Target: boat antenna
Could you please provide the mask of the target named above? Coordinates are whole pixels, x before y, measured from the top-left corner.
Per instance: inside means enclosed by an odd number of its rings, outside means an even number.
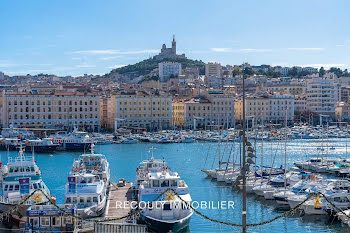
[[[34,149],[34,145],[32,145],[32,161],[35,162],[35,156]]]
[[[91,143],[91,154],[94,154],[94,150],[95,144],[93,143]]]
[[[153,145],[152,146],[150,149],[151,149],[151,158],[153,161],[154,157],[154,149],[155,149]]]

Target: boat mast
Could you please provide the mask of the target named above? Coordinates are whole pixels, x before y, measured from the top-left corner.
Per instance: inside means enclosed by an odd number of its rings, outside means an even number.
[[[286,178],[287,172],[287,167],[286,169],[287,163],[287,110],[285,113],[285,144],[284,148],[285,152],[284,154],[285,156],[284,161],[285,159],[284,164],[284,187],[286,190],[287,182],[287,176]]]
[[[242,104],[243,110],[242,108],[243,122],[243,135],[242,154],[242,169],[243,167],[242,193],[242,233],[246,233],[247,232],[246,221],[246,209],[247,211],[246,202],[246,147],[245,149],[246,143],[246,125],[245,106],[245,67],[243,64],[242,81],[242,85],[243,97]]]

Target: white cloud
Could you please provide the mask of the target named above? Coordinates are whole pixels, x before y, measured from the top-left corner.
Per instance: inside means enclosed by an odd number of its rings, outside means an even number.
[[[75,67],[80,68],[91,68],[96,67],[96,65],[88,64],[78,64],[80,65],[76,65]]]
[[[323,51],[324,49],[325,48],[310,47],[299,47],[294,48],[287,48],[287,50],[296,51]]]
[[[264,52],[270,52],[273,50],[269,49],[258,49],[252,48],[248,48],[246,49],[241,49],[238,51],[242,52],[247,53]]]
[[[216,52],[221,52],[226,53],[230,52],[237,53],[253,53],[266,52],[270,52],[273,50],[269,49],[264,49],[248,48],[239,49],[225,48],[211,48],[211,51]]]
[[[342,44],[338,44],[338,45],[335,46],[337,47],[344,47],[346,45]]]
[[[81,54],[98,55],[112,55],[119,54],[123,55],[134,54],[139,54],[156,53],[160,51],[158,50],[142,50],[128,51],[124,51],[109,49],[105,49],[103,50],[82,50],[74,51],[71,53],[76,54]]]
[[[216,52],[230,52],[233,50],[230,48],[211,48],[211,51]]]
[[[17,66],[16,64],[6,63],[0,63],[0,67],[3,68]]]
[[[109,60],[111,60],[122,57],[120,56],[109,56],[107,57],[102,57],[98,59],[101,60],[106,60],[104,61]]]

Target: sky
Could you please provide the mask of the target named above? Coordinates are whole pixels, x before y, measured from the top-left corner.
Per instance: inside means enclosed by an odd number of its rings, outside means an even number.
[[[255,65],[265,64],[287,66],[302,66],[350,68],[350,0],[295,0],[291,1],[271,0],[151,0],[105,0],[101,1],[89,0],[0,0],[0,71],[13,75],[45,73],[60,75],[103,74],[114,68],[136,63],[159,53],[162,43],[170,47],[173,33],[176,37],[178,53],[185,53],[188,58],[201,60],[205,62],[212,61],[233,65],[245,62]]]

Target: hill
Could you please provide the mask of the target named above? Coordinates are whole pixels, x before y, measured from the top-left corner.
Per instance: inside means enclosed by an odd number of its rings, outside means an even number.
[[[130,78],[131,80],[142,75],[145,76],[151,73],[154,69],[158,68],[158,63],[166,61],[171,62],[177,62],[181,63],[183,70],[187,67],[198,67],[199,69],[200,74],[204,74],[205,72],[205,63],[201,61],[188,59],[189,58],[180,58],[168,59],[158,60],[154,58],[150,58],[145,60],[144,60],[137,63],[114,69],[107,74],[107,76],[117,74],[124,75]]]

